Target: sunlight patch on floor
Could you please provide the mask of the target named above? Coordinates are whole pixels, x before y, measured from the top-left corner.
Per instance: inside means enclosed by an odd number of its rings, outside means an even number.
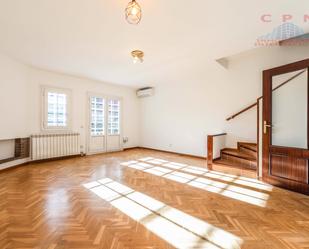
[[[189,182],[195,178],[197,177],[191,175],[179,172],[172,172],[172,173],[164,175],[165,178],[176,181],[181,183],[185,183]]]
[[[166,175],[163,177],[180,183],[187,183],[191,180],[190,179],[184,178],[180,176],[178,176],[173,173],[171,174]]]
[[[145,170],[146,168],[142,166],[135,164],[133,165],[129,165],[128,167],[139,170]]]
[[[202,175],[206,173],[207,171],[207,169],[204,169],[193,166],[189,166],[184,168],[181,170],[189,173],[197,174],[198,175]]]
[[[209,170],[204,168],[177,163],[154,158],[150,158],[144,158],[140,161],[147,162],[145,166],[140,162],[133,164],[126,165],[126,163],[122,163],[121,165],[136,169],[148,173],[181,183],[210,192],[218,194],[226,197],[244,202],[262,207],[266,206],[269,195],[259,190],[272,191],[272,186],[264,183],[257,180],[228,174]],[[160,161],[160,166],[157,166]],[[256,189],[256,190],[249,189],[251,188]],[[232,185],[234,184],[239,186]],[[161,162],[165,161],[165,163]]]
[[[137,159],[140,161],[144,161],[144,162],[154,159],[153,157],[144,157],[146,158]]]
[[[146,168],[150,168],[154,166],[153,165],[143,162],[139,162],[134,165],[136,165],[141,166]]]
[[[273,187],[271,185],[263,183],[257,180],[244,177],[227,174],[219,172],[210,171],[206,173],[205,172],[204,176],[211,178],[222,180],[228,182],[233,182],[237,184],[254,188],[261,190],[270,191],[272,191]]]
[[[148,160],[147,162],[158,165],[160,165],[164,163],[167,163],[168,161],[160,159],[151,159],[153,160]]]
[[[121,195],[111,190],[103,185],[100,185],[100,186],[89,189],[98,196],[103,199],[107,201],[112,201],[120,197],[121,197]]]
[[[172,172],[173,170],[161,167],[157,166],[159,167],[154,167],[150,169],[155,170],[161,172],[165,174]]]
[[[212,182],[204,178],[199,178],[195,180],[188,183],[189,185],[200,189],[219,194],[223,196],[237,200],[251,204],[262,207],[266,207],[266,201],[257,197],[254,195],[249,195],[245,194],[245,191],[241,192],[236,192],[229,190],[230,185],[219,182],[212,181]]]
[[[133,164],[135,164],[139,162],[137,161],[132,160],[130,161],[121,163],[121,165],[126,166]]]
[[[185,167],[189,165],[178,163],[173,162],[169,162],[162,165],[165,166],[166,166],[170,168],[176,169],[180,169]]]
[[[169,206],[145,194],[135,191],[129,187],[107,178],[105,178],[100,180],[84,184],[84,187],[88,189],[104,200],[107,201],[116,208],[133,219],[142,224],[149,230],[166,241],[174,247],[187,249],[192,248],[230,249],[240,248],[242,243],[242,239],[230,233],[216,227],[204,221],[187,214],[179,210]]]
[[[145,172],[159,176],[161,176],[167,173],[163,171],[157,169],[157,167],[153,167],[155,168],[152,168],[144,170],[144,172]]]

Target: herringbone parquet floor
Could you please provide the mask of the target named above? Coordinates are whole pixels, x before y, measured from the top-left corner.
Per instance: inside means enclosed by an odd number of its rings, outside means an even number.
[[[136,149],[123,152],[27,165],[0,173],[0,249],[60,249],[73,248],[86,249],[110,248],[117,249],[128,248],[132,249],[167,248],[248,248],[252,249],[259,248],[279,249],[288,248],[309,248],[309,197],[269,186],[258,181],[197,168],[191,166],[206,166],[204,160],[147,150]]]

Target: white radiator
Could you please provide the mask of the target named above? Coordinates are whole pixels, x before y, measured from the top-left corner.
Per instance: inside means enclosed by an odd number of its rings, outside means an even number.
[[[80,133],[60,133],[58,134],[41,134],[31,135],[31,160],[39,160],[53,158],[75,155],[80,154]]]

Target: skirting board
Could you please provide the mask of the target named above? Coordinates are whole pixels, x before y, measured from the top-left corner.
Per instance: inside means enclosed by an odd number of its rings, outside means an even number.
[[[78,157],[82,156],[79,154],[77,155],[68,156],[53,158],[51,158],[39,160],[33,161],[35,160],[31,160],[31,158],[27,158],[21,159],[16,160],[1,164],[0,167],[0,171],[9,170],[9,169],[24,165],[30,163],[39,163],[43,162],[54,161],[66,159],[77,157]]]
[[[31,159],[29,158],[20,159],[8,162],[0,165],[0,170],[5,170],[7,169],[16,167],[30,162],[37,163],[47,161],[59,160],[64,159],[81,156],[82,155],[74,155],[76,156],[63,157],[48,159],[35,161],[31,161]],[[182,156],[186,156],[206,160],[206,158],[204,157],[197,156],[193,155],[180,153],[169,151],[162,150],[150,148],[142,147],[133,147],[131,148],[124,148],[123,150],[125,151],[135,149],[143,149],[156,151],[161,152],[174,154]]]
[[[30,160],[30,158],[23,158],[25,159],[20,159],[16,160],[1,164],[0,166],[0,170],[3,170],[18,166],[29,162]]]
[[[55,161],[69,159],[73,158],[80,157],[84,156],[84,154],[75,154],[77,155],[73,155],[65,156],[57,157],[42,159],[36,160],[32,160],[31,163],[42,163],[44,162]]]
[[[140,149],[151,150],[161,152],[174,154],[180,156],[185,156],[195,158],[206,160],[206,155],[205,157],[199,156],[188,154],[181,153],[170,151],[162,150],[153,148],[143,147],[131,147],[133,148],[128,148],[124,149],[124,151],[129,150],[136,149]]]

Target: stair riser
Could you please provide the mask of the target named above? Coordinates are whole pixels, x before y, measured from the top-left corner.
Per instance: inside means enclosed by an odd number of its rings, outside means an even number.
[[[246,143],[238,142],[237,145],[238,149],[241,147],[243,147],[247,149],[252,151],[257,152],[257,144],[251,145]]]
[[[224,159],[228,160],[234,163],[237,163],[241,166],[247,167],[252,169],[256,169],[257,164],[255,163],[257,162],[250,161],[245,159],[230,155],[223,153],[222,152],[221,158]]]
[[[243,152],[255,158],[257,158],[257,152],[255,152],[249,149],[242,146],[240,146],[239,149],[239,151]]]

